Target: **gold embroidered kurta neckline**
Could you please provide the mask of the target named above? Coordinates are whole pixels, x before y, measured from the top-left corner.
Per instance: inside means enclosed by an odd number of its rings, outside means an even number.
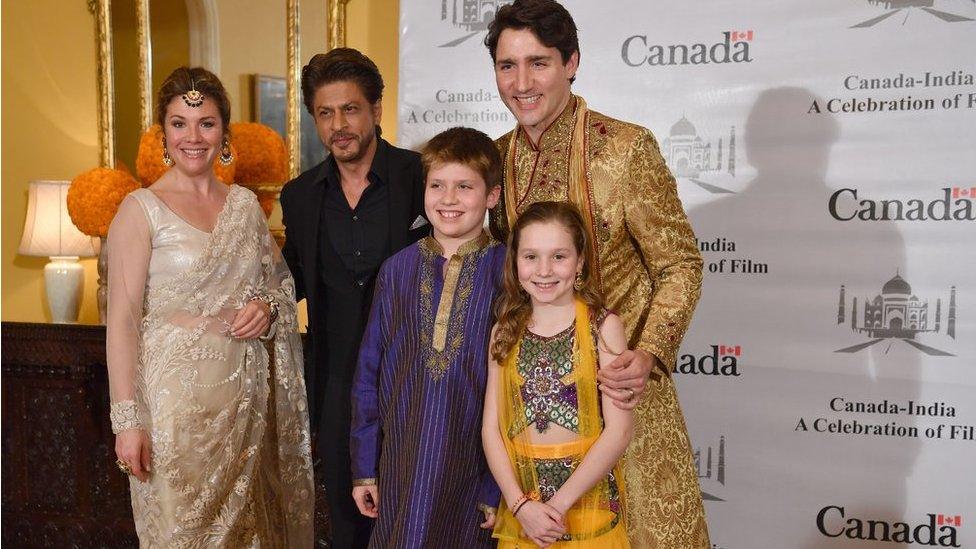
[[[453,356],[463,341],[461,330],[473,284],[473,277],[476,264],[476,256],[492,242],[492,238],[486,231],[482,231],[477,237],[461,245],[458,249],[447,261],[440,298],[435,316],[428,326],[430,312],[433,307],[433,283],[435,258],[444,254],[444,247],[434,237],[427,237],[420,241],[420,248],[426,257],[423,265],[420,290],[422,307],[424,311],[424,323],[422,337],[426,341],[428,329],[432,352],[425,362],[428,370],[435,379],[442,377]],[[448,347],[448,335],[453,332],[453,336]]]
[[[461,245],[452,257],[462,257],[482,249],[490,243],[492,239],[488,232],[483,230],[478,236]],[[428,236],[420,241],[420,245],[427,251],[431,253],[443,256],[444,252],[443,246],[432,236]]]

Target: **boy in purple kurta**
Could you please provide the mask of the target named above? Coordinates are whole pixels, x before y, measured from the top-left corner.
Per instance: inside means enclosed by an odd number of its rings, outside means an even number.
[[[499,201],[501,164],[497,148],[485,134],[469,128],[453,128],[434,137],[421,152],[426,181],[424,209],[434,234],[388,258],[379,271],[370,316],[361,348],[352,390],[353,406],[351,446],[355,503],[364,515],[376,518],[369,546],[378,548],[493,547],[491,534],[500,493],[485,462],[480,437],[484,389],[486,384],[488,339],[493,321],[492,305],[501,283],[505,248],[483,230],[485,212]]]

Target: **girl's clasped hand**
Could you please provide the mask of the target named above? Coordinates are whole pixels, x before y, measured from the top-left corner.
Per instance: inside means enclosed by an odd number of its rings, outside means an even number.
[[[560,539],[567,531],[562,514],[550,505],[542,502],[530,500],[523,504],[515,515],[522,527],[523,533],[540,547],[546,547]]]

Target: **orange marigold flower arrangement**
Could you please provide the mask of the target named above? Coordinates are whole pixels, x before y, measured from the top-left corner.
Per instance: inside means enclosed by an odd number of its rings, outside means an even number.
[[[271,128],[263,124],[251,122],[230,123],[231,144],[235,149],[235,182],[249,188],[255,192],[266,216],[270,216],[278,193],[257,189],[262,186],[282,186],[288,178],[288,155],[286,146],[281,136]]]
[[[235,182],[246,186],[253,185],[281,185],[288,179],[287,149],[281,136],[271,128],[263,124],[251,122],[230,123],[230,139],[232,146],[236,149],[235,158],[236,169]]]
[[[72,179],[67,196],[67,208],[72,221],[81,232],[89,236],[106,237],[109,226],[117,211],[119,205],[126,195],[141,186],[132,175],[123,170],[100,167],[85,172]]]
[[[144,186],[150,186],[170,168],[163,163],[162,130],[160,125],[154,124],[141,137],[136,160],[136,173]],[[217,178],[228,185],[235,181],[235,173],[237,153],[232,142],[231,150],[236,160],[226,167],[218,161],[214,162],[215,173]]]

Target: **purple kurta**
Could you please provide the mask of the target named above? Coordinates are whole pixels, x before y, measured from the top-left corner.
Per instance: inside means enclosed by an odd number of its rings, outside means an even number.
[[[487,372],[488,340],[493,319],[492,305],[500,287],[506,248],[484,235],[466,244],[448,261],[442,257],[440,245],[430,236],[394,255],[384,263],[378,275],[370,316],[363,340],[352,390],[353,408],[351,447],[354,484],[376,479],[379,490],[379,516],[373,529],[370,548],[494,547],[490,531],[478,527],[484,519],[478,504],[497,507],[500,494],[484,459],[480,431]]]

